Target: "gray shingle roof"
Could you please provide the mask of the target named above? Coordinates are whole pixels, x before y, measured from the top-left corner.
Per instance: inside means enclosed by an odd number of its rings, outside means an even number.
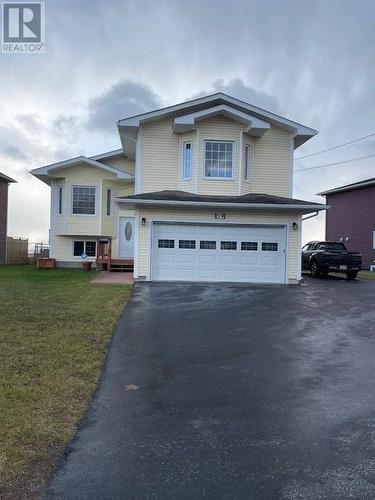
[[[163,201],[208,203],[253,204],[264,204],[287,205],[304,205],[308,206],[315,205],[324,207],[324,205],[318,203],[305,201],[286,197],[282,197],[260,193],[252,193],[239,196],[224,196],[203,195],[180,191],[165,190],[156,192],[138,194],[125,197],[119,197],[118,200],[138,200]]]

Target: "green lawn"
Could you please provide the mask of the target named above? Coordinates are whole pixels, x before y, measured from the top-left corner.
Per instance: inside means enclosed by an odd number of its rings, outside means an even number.
[[[35,498],[42,494],[44,485],[66,445],[74,435],[77,423],[87,407],[95,390],[112,331],[130,292],[130,286],[118,285],[94,285],[90,283],[95,273],[86,273],[80,270],[38,270],[31,266],[6,266],[0,269],[0,498]]]
[[[362,271],[358,274],[358,278],[363,279],[375,279],[375,272],[366,271]]]

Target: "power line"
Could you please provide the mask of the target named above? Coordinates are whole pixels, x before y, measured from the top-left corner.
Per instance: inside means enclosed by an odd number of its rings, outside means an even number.
[[[305,168],[306,169],[298,169],[293,172],[301,172],[313,169],[317,169],[332,166],[358,161],[366,159],[373,157],[375,157],[375,153],[370,155],[355,158],[342,161],[338,162],[331,163],[314,166]]]
[[[295,158],[294,162],[295,161],[300,160],[306,158],[317,155],[336,149],[343,147],[368,138],[375,136],[375,133],[371,133],[371,134],[352,140],[323,150],[306,155],[301,157]]]

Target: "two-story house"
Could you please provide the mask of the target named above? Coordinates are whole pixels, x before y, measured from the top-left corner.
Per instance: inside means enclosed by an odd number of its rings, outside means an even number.
[[[223,94],[219,93],[117,121],[123,149],[91,157],[82,156],[33,170],[32,174],[51,186],[51,217],[50,240],[51,255],[61,267],[79,265],[82,253],[102,264],[109,257],[116,263],[134,261],[134,279],[144,280],[217,281],[276,283],[298,283],[301,278],[300,248],[303,213],[326,209],[325,205],[292,199],[293,151],[316,134],[315,130]]]

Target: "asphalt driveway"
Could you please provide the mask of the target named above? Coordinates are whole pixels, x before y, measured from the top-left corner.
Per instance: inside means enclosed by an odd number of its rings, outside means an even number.
[[[181,284],[137,284],[115,334],[97,395],[50,486],[50,498],[73,499],[325,499],[374,499],[375,492],[375,281],[317,280],[306,278],[302,286],[269,286]]]

